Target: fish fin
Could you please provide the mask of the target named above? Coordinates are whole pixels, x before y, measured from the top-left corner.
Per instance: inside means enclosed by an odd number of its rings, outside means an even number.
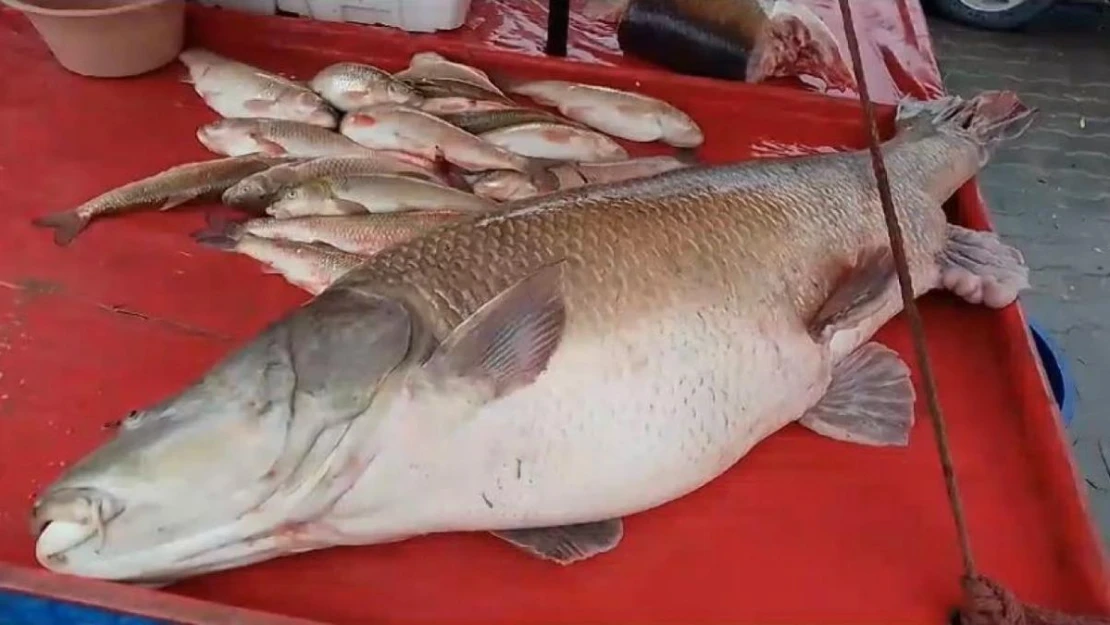
[[[561,526],[495,531],[491,534],[523,550],[543,559],[566,565],[610,551],[617,546],[623,535],[623,523],[621,519],[611,519],[602,521]]]
[[[157,209],[160,211],[165,211],[189,202],[196,197],[192,194],[182,194],[180,195],[172,196],[166,199],[164,203]]]
[[[260,132],[255,131],[247,134],[254,140],[262,154],[275,157],[287,155],[287,151],[281,144],[265,138]]]
[[[852,327],[876,311],[883,303],[883,297],[896,272],[890,247],[882,246],[861,252],[853,264],[845,267],[832,292],[810,323],[808,328],[811,336],[821,343],[834,332]]]
[[[848,355],[834,367],[831,382],[823,397],[801,417],[798,423],[817,433],[836,440],[876,446],[906,446],[914,420],[914,407],[915,395],[909,369],[896,352],[878,343],[870,342]]]
[[[233,250],[241,238],[243,231],[243,225],[216,214],[208,213],[206,217],[206,227],[193,233],[192,238],[200,244],[210,248],[225,250]]]
[[[1010,91],[985,91],[967,101],[956,95],[925,101],[907,98],[899,102],[896,115],[896,125],[900,135],[908,132],[924,134],[939,132],[953,133],[967,137],[979,145],[983,151],[980,163],[985,163],[990,153],[998,143],[1019,137],[1030,127],[1039,111],[1022,103],[1016,94]]]
[[[354,201],[337,198],[331,198],[329,201],[337,212],[343,215],[364,215],[370,212],[368,208],[364,205]]]
[[[249,99],[243,102],[243,108],[253,114],[260,114],[269,112],[276,103],[274,100],[258,99]]]
[[[57,245],[62,246],[68,245],[86,228],[90,221],[89,217],[84,217],[74,210],[50,214],[36,218],[31,223],[38,227],[52,228],[54,232],[54,240]]]
[[[493,397],[500,397],[519,387],[529,384],[545,370],[550,358],[560,343],[565,326],[566,312],[561,286],[562,261],[542,268],[498,294],[458,325],[429,358],[425,366],[435,377],[454,377],[478,380],[491,386]]]
[[[686,165],[691,166],[702,164],[702,162],[698,154],[697,148],[677,148],[675,154],[675,159]]]
[[[1002,308],[1014,302],[1021,291],[1029,288],[1029,271],[1020,252],[1014,248],[1003,243],[995,233],[987,231],[977,231],[948,223],[947,245],[941,255],[941,285],[970,303],[986,305],[991,308]]]

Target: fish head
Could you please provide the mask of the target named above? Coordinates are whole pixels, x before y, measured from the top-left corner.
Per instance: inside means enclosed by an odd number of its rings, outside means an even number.
[[[837,38],[826,24],[807,7],[795,2],[778,2],[772,7],[767,24],[758,37],[748,61],[747,78],[748,82],[759,82],[770,78],[811,76],[825,82],[825,90],[848,91],[856,89],[856,81]]]
[[[498,201],[507,201],[528,198],[539,194],[540,190],[531,177],[523,173],[509,170],[496,170],[477,175],[470,180],[473,193],[477,196]]]
[[[260,152],[260,148],[258,140],[259,132],[259,126],[257,120],[240,118],[225,118],[200,127],[197,131],[197,138],[205,147],[214,152],[234,156],[243,155]]]
[[[269,215],[279,218],[286,218],[296,216],[314,214],[314,206],[333,198],[331,186],[323,179],[308,180],[301,184],[286,188],[266,210]]]
[[[229,568],[327,545],[336,534],[320,523],[374,458],[375,396],[409,352],[410,321],[407,309],[397,301],[346,291],[328,291],[273,325],[221,362],[185,391],[130,416],[117,427],[114,437],[74,465],[41,493],[33,505],[31,523],[38,561],[49,570],[80,576],[163,585],[196,574]]]

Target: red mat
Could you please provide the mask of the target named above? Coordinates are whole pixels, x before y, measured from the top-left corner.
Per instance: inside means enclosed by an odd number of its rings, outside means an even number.
[[[793,426],[769,438],[724,476],[687,498],[628,519],[623,545],[604,556],[563,569],[529,557],[486,535],[440,535],[391,545],[325,550],[201,578],[143,597],[172,607],[175,594],[328,622],[469,625],[573,623],[940,623],[959,596],[960,562],[927,416],[921,406],[909,448],[877,449],[833,442]],[[141,79],[99,82],[70,75],[57,67],[26,21],[8,10],[0,16],[0,370],[0,562],[35,568],[26,517],[33,493],[106,436],[102,425],[187,385],[230,350],[308,297],[247,258],[200,248],[186,235],[203,224],[202,209],[138,215],[96,223],[68,249],[56,248],[48,233],[29,226],[31,217],[74,205],[106,189],[180,162],[209,157],[193,136],[197,126],[215,118],[172,67]],[[1104,563],[1089,523],[1054,408],[1039,374],[1019,307],[996,313],[935,293],[921,300],[979,565],[1027,600],[1073,611],[1110,612]],[[664,97],[690,112],[707,130],[703,157],[719,162],[749,158],[758,142],[823,146],[864,146],[858,108],[851,103],[772,87],[754,87],[493,52],[446,40],[280,18],[257,18],[197,9],[190,12],[195,41],[243,60],[302,77],[336,59],[361,60],[398,70],[420,45],[497,72],[611,84]],[[986,225],[974,186],[959,193],[959,220],[974,227]],[[913,361],[901,317],[877,337]],[[75,580],[70,588],[95,594],[115,585],[86,586]],[[133,605],[137,590],[105,598]],[[634,145],[635,153],[665,150]]]

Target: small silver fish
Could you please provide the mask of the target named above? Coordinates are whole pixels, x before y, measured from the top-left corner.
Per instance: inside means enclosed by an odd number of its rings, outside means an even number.
[[[467,177],[475,195],[498,201],[517,200],[588,185],[616,182],[646,177],[667,171],[694,165],[694,161],[671,156],[654,156],[611,162],[577,163],[560,163],[530,174],[506,170],[487,172]]]
[[[290,120],[328,128],[335,128],[339,120],[336,111],[322,98],[305,85],[241,62],[235,61],[201,48],[191,48],[180,53],[179,59],[188,69],[193,87],[211,108],[225,118],[246,117]]]
[[[480,134],[483,140],[516,154],[530,158],[585,162],[610,161],[628,159],[628,153],[622,146],[609,137],[593,130],[558,123],[544,122],[530,122],[501,128]]]
[[[284,219],[270,218],[253,219],[242,223],[229,226],[229,231],[270,239],[278,239],[306,243],[324,243],[346,252],[366,256],[375,254],[395,243],[406,241],[432,229],[460,218],[464,213],[445,211],[410,211],[406,212],[335,216],[309,216]]]
[[[145,207],[157,206],[159,210],[166,210],[196,199],[213,199],[226,189],[248,176],[282,163],[287,163],[293,159],[253,154],[178,165],[151,176],[123,185],[89,200],[76,208],[36,218],[33,225],[55,229],[55,242],[59,245],[67,245],[83,231],[91,221],[100,217]]]
[[[350,111],[362,107],[380,103],[394,103],[419,105],[423,99],[418,90],[402,81],[394,79],[389,73],[370,65],[355,63],[337,63],[324,68],[310,82],[310,87],[341,111]]]
[[[318,178],[287,190],[282,197],[265,210],[272,216],[282,218],[315,215],[342,215],[420,210],[442,210],[466,212],[483,212],[496,206],[491,201],[463,191],[405,176],[393,174],[369,174]]]
[[[293,121],[269,119],[227,118],[203,126],[197,130],[198,140],[210,150],[217,153],[233,156],[259,153],[271,156],[289,156],[307,158],[334,156],[367,155],[370,151],[338,133],[320,127]]]
[[[259,237],[225,225],[210,225],[207,229],[194,233],[193,238],[199,243],[207,247],[235,252],[249,256],[267,266],[267,273],[279,273],[290,283],[303,289],[314,295],[318,294],[348,272],[357,267],[364,261],[365,257],[343,251],[323,243],[308,243]]]
[[[410,64],[407,69],[393,75],[395,79],[406,80],[423,78],[432,79],[444,79],[462,81],[498,94],[504,95],[503,91],[498,87],[494,83],[485,72],[476,68],[463,64],[451,61],[438,53],[430,51],[416,53],[410,60]]]

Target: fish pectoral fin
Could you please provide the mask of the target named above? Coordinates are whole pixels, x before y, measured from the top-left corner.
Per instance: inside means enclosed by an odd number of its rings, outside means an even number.
[[[883,304],[883,296],[895,278],[895,268],[890,247],[882,246],[861,252],[854,263],[844,268],[831,294],[808,325],[810,335],[819,342],[823,342],[837,331],[851,328],[877,311]]]
[[[439,346],[426,363],[427,370],[437,378],[452,377],[468,379],[490,384],[494,398],[530,383],[545,370],[550,358],[560,343],[566,320],[566,313],[562,290],[562,261],[543,267],[495,296],[462,322]]]
[[[915,396],[909,369],[896,352],[878,343],[872,342],[861,347],[847,356],[834,367],[832,380],[824,396],[800,418],[800,424],[817,433],[836,440],[876,446],[907,445],[914,420],[914,404]]]
[[[996,234],[988,231],[976,231],[949,223],[946,246],[941,257],[941,282],[944,287],[970,303],[985,305],[992,308],[1002,308],[1016,300],[1020,292],[1029,287],[1029,271],[1020,252],[1002,242]]]
[[[566,565],[610,551],[617,546],[623,535],[623,523],[621,519],[610,519],[602,521],[561,526],[510,530],[490,532],[495,536],[523,550],[543,559]]]
[[[160,211],[165,211],[186,203],[194,199],[195,195],[191,193],[187,193],[168,197],[158,209]]]
[[[281,143],[267,139],[260,132],[253,132],[249,134],[254,143],[259,146],[259,151],[271,157],[283,157],[287,153]]]
[[[253,114],[259,114],[269,112],[277,102],[275,100],[259,99],[248,99],[243,102],[243,108]]]

